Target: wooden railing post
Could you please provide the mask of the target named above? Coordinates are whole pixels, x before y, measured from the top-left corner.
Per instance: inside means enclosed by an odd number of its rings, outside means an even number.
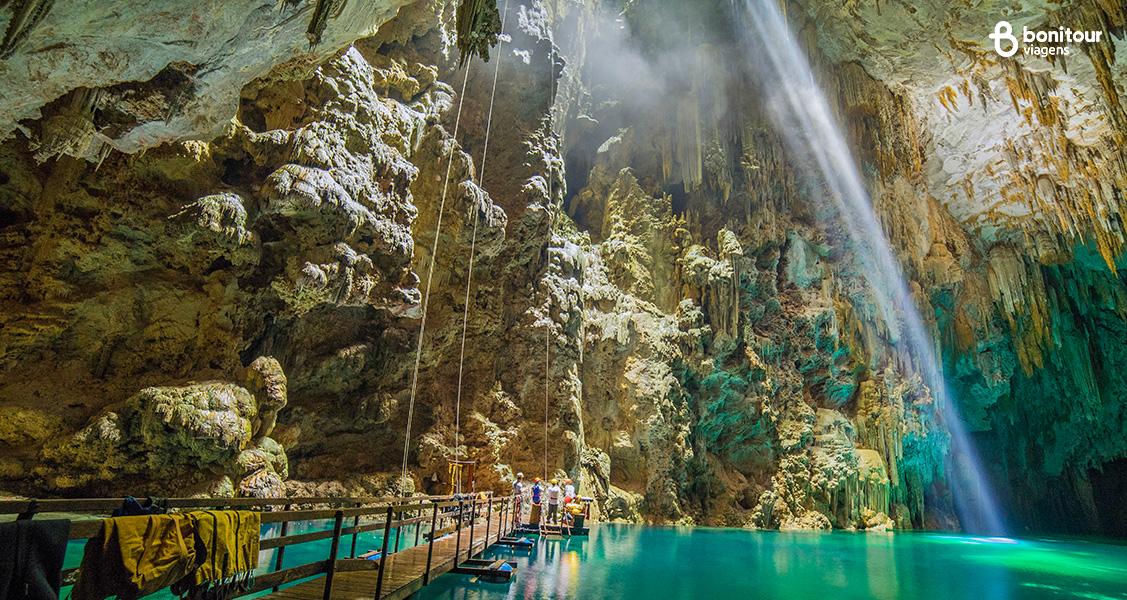
[[[413,547],[417,547],[419,544],[419,540],[421,531],[423,511],[424,509],[420,508],[415,512],[417,513],[415,519],[416,520],[415,527],[416,533]]]
[[[477,514],[477,501],[476,498],[472,500],[470,519],[470,527],[468,548],[467,555],[467,560],[473,557],[473,554],[475,542],[474,531]]]
[[[388,560],[388,542],[390,535],[390,530],[393,514],[393,508],[389,505],[386,512],[385,523],[380,559],[379,570],[375,595],[375,599],[378,600],[381,596],[383,583],[385,576],[386,567]]]
[[[499,525],[498,540],[507,533],[506,529],[509,510],[509,499],[505,497],[502,501]]]
[[[463,508],[464,504],[459,498],[457,522],[455,528],[456,526],[456,545],[454,557],[454,566],[457,567],[460,553],[460,534],[463,518]]]
[[[401,522],[396,526],[396,530],[394,552],[399,552],[400,546],[400,539],[403,526]],[[403,512],[396,512],[396,521],[402,521],[403,519]]]
[[[434,541],[435,541],[438,510],[438,504],[436,501],[433,505],[432,517],[426,564],[423,581],[424,586],[429,584],[430,573],[432,561]]]
[[[489,545],[489,537],[490,533],[491,521],[492,504],[493,502],[491,498],[487,500],[486,506],[487,510],[487,515],[485,535],[485,542],[483,548],[483,552]]]
[[[284,555],[286,547],[287,546],[283,545],[278,547],[275,559],[274,571],[278,571],[282,569]],[[289,525],[289,521],[287,520],[282,522],[279,537],[285,537],[288,533]],[[283,511],[287,511],[291,510],[292,505],[288,504],[284,506]],[[274,586],[270,589],[274,592],[279,591],[279,586]]]
[[[359,530],[360,516],[358,513],[354,518],[353,523],[353,531],[351,543],[350,558],[355,558]],[[362,503],[356,503],[355,507],[359,508]]]
[[[330,600],[332,592],[332,588],[335,570],[335,564],[338,552],[343,522],[343,510],[337,510],[335,516],[333,534],[324,588],[323,597],[324,600]]]

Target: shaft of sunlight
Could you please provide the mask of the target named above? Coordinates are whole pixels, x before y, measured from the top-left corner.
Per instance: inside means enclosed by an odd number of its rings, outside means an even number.
[[[934,396],[951,438],[951,458],[954,463],[952,494],[964,528],[971,531],[995,534],[1004,533],[1003,522],[972,440],[951,398],[933,341],[912,297],[904,275],[875,213],[859,171],[828,103],[801,48],[792,35],[776,0],[744,0],[748,25],[743,29],[750,65],[767,91],[769,111],[781,136],[800,164],[810,165],[812,174],[825,184],[862,264],[864,274],[898,351],[905,352]]]

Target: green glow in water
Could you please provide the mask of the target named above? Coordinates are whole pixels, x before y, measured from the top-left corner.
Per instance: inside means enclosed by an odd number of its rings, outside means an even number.
[[[1127,547],[1072,540],[1020,540],[917,533],[873,534],[827,533],[785,533],[703,528],[666,528],[599,524],[588,538],[541,542],[531,555],[497,550],[496,556],[512,556],[520,565],[511,584],[472,583],[469,577],[446,575],[421,592],[420,598],[449,600],[641,598],[659,600],[742,598],[817,599],[875,598],[968,599],[1085,598],[1098,600],[1127,599]]]

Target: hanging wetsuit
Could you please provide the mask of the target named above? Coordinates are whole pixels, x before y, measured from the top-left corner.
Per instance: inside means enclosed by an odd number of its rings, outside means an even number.
[[[61,581],[61,573],[70,527],[70,520],[32,520],[28,519],[0,523],[0,598],[16,600],[58,600]]]
[[[101,600],[109,596],[125,598],[138,598],[169,586],[193,572],[205,556],[206,550],[198,547],[193,520],[186,514],[163,514],[159,515],[115,517],[103,520],[101,533],[93,537],[86,544],[78,580],[72,592],[73,600]]]
[[[196,511],[191,513],[199,546],[205,549],[205,558],[196,570],[187,578],[172,587],[172,592],[188,600],[205,600],[233,597],[245,593],[251,586],[253,572],[258,563],[260,526],[261,520],[259,513],[251,511],[221,510],[217,511]]]

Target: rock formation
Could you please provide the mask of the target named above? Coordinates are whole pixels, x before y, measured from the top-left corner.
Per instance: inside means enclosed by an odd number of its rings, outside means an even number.
[[[5,35],[0,65],[0,305],[0,490],[27,495],[234,494],[251,496],[448,491],[446,461],[456,454],[478,460],[478,487],[505,490],[512,473],[570,475],[606,519],[792,529],[957,528],[947,418],[901,347],[897,322],[886,322],[863,276],[863,262],[827,205],[825,187],[809,179],[765,114],[768,86],[750,75],[737,37],[739,3],[607,0],[510,2],[489,60],[463,56],[456,44],[457,3],[451,0],[313,2],[290,0],[182,7],[152,2],[125,16],[98,3],[14,2],[0,9]],[[809,54],[863,171],[876,210],[937,345],[961,417],[972,430],[1014,527],[1122,533],[1127,518],[1102,498],[1127,482],[1127,322],[1122,85],[1124,12],[1101,2],[1043,3],[1012,15],[1000,4],[788,2],[787,17]],[[1019,25],[1101,30],[1105,40],[1054,60],[998,57],[986,36],[1002,16]],[[474,47],[487,48],[500,25],[487,14]],[[404,437],[410,435],[410,482],[398,482]]]

